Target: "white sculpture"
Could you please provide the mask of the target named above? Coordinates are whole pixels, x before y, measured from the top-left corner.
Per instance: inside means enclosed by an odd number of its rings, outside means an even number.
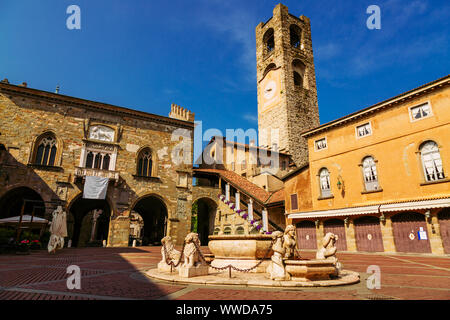
[[[336,244],[337,239],[338,241],[338,236],[332,233],[327,233],[323,239],[322,241],[322,245],[323,247],[318,250],[316,254],[316,259],[322,259],[329,260],[333,261],[337,271],[336,276],[341,271],[343,266],[342,265],[338,260],[336,256],[337,249]]]
[[[202,264],[197,247],[200,248],[200,241],[197,233],[190,233],[186,236],[185,241],[185,246],[183,251],[184,259],[183,267],[188,268],[194,267],[200,264]]]
[[[297,241],[296,240],[296,230],[295,226],[291,225],[288,225],[285,230],[284,232],[283,241],[283,247],[285,251],[284,255],[284,259],[294,259],[295,255]]]
[[[114,142],[114,130],[110,128],[103,126],[94,126],[90,128],[90,131],[89,138],[92,139],[110,142]]]
[[[162,259],[159,264],[164,264],[168,266],[170,269],[170,265],[166,262],[173,262],[175,265],[179,261],[181,253],[177,250],[175,249],[173,244],[172,239],[170,236],[166,236],[161,240],[162,246],[161,251]]]
[[[268,273],[271,280],[290,280],[290,275],[286,272],[285,267],[283,260],[284,255],[286,250],[283,246],[284,240],[284,236],[283,232],[279,231],[275,231],[272,235],[272,237],[275,241],[272,247],[272,249],[274,252],[271,258],[271,261],[266,271]]]
[[[201,259],[200,246],[200,242],[199,237],[197,233],[189,233],[186,237],[183,252],[184,260],[183,264],[179,268],[179,276],[183,278],[188,278],[198,276],[203,276],[208,275],[209,266]]]
[[[64,246],[64,237],[67,237],[67,225],[66,212],[62,210],[62,206],[58,206],[52,213],[52,221],[50,227],[50,232],[51,234],[48,245],[48,253],[54,253],[58,249],[62,249]]]

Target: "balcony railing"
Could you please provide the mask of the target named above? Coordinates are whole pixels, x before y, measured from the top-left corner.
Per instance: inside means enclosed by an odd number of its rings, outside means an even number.
[[[106,178],[111,179],[109,180],[114,180],[116,183],[119,182],[120,175],[118,171],[103,170],[99,169],[91,168],[85,168],[77,167],[76,166],[74,176],[75,174],[75,178],[83,178],[87,176],[94,176]]]

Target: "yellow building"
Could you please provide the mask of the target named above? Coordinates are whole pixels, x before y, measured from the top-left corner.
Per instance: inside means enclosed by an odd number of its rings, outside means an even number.
[[[319,126],[302,134],[308,141],[309,164],[285,176],[285,201],[287,222],[297,225],[300,248],[314,249],[328,231],[339,235],[338,248],[345,251],[417,252],[439,254],[450,254],[450,178],[450,75],[442,78],[334,121]]]

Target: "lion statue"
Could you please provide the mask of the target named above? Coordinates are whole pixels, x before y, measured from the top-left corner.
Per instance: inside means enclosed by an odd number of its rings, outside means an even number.
[[[179,261],[181,254],[179,251],[174,248],[174,245],[170,236],[165,236],[161,241],[162,246],[161,251],[162,258],[161,263],[173,262],[175,264]]]
[[[197,248],[200,248],[200,242],[199,237],[197,233],[190,233],[186,236],[185,240],[185,244],[183,252],[184,260],[183,267],[188,268],[195,267],[199,265],[199,264],[203,264],[198,250]]]

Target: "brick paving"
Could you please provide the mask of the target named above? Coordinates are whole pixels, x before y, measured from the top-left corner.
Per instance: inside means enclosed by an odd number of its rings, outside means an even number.
[[[450,257],[437,257],[422,255],[397,255],[353,253],[339,253],[338,257],[346,269],[360,272],[361,282],[353,285],[325,288],[256,288],[233,286],[215,286],[174,284],[150,279],[144,275],[145,271],[155,268],[160,259],[160,247],[141,247],[137,248],[97,248],[65,249],[52,256],[45,251],[33,252],[29,255],[0,255],[0,300],[127,300],[131,299],[192,300],[397,300],[450,300]],[[81,289],[68,290],[66,268],[73,263],[81,268]],[[381,289],[369,290],[366,285],[368,265],[378,265],[381,270]],[[303,257],[309,259],[314,257],[314,252],[302,252]],[[207,252],[206,246],[203,250]]]

